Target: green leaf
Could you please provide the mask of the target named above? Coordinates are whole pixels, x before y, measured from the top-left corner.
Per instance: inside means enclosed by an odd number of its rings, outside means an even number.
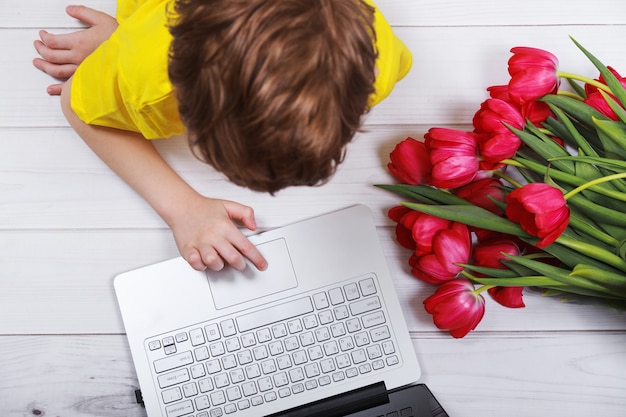
[[[598,90],[609,106],[618,117],[623,123],[626,123],[626,110],[617,103],[612,97],[602,90]]]
[[[576,99],[566,96],[551,94],[542,97],[540,100],[552,105],[551,109],[555,106],[569,115],[575,120],[586,125],[590,128],[594,128],[593,118],[608,120],[608,118],[592,107]]]
[[[582,276],[590,280],[606,287],[613,288],[622,296],[626,297],[626,274],[616,274],[606,270],[592,266],[583,264],[579,264],[572,270],[571,275],[576,276]]]
[[[576,207],[585,214],[597,221],[598,221],[623,227],[626,227],[626,216],[623,211],[616,210],[602,206],[593,202],[589,199],[582,195],[576,194],[567,199],[567,205],[572,205]]]
[[[550,177],[558,181],[564,182],[576,186],[584,185],[587,181],[574,175],[554,169],[550,169],[546,166],[526,158],[514,157],[511,159],[524,167],[534,172],[545,175],[548,170],[550,170]],[[589,188],[589,189],[618,200],[622,201],[626,201],[624,194],[598,185],[595,185]]]
[[[618,100],[621,102],[622,106],[626,107],[626,90],[609,69],[603,64],[592,54],[588,51],[572,37],[570,35],[570,38],[575,44],[587,57],[597,68],[604,78],[607,85],[611,90]]]
[[[524,277],[510,278],[485,278],[481,277],[471,278],[471,280],[478,284],[500,286],[504,287],[511,286],[536,286],[541,287],[550,286],[554,287],[567,286],[565,284],[545,276],[522,276]]]
[[[570,78],[566,79],[576,94],[582,98],[586,98],[587,96],[585,89],[577,82]]]
[[[589,280],[584,277],[570,275],[570,270],[568,270],[521,257],[509,255],[507,257],[514,261],[519,263],[532,269],[543,275],[570,286],[593,291],[604,294],[615,296],[617,295],[610,289],[608,289],[603,286]]]
[[[426,204],[448,204],[457,205],[472,204],[467,201],[451,193],[438,188],[422,185],[412,185],[404,184],[384,185],[378,184],[374,186],[417,200],[416,201]]]
[[[606,157],[618,156],[622,158],[626,158],[626,126],[622,123],[608,120],[604,120],[593,118],[593,121],[597,127],[598,135],[603,145]]]
[[[431,205],[403,202],[401,204],[417,211],[445,219],[462,223],[467,225],[521,237],[531,237],[517,224],[499,216],[494,214],[487,210],[471,204],[463,205]]]
[[[546,160],[562,156],[569,156],[568,152],[551,138],[541,132],[529,122],[526,123],[525,130],[521,130],[507,124],[505,124],[508,128],[520,138],[524,144]],[[574,166],[571,162],[563,163],[563,160],[557,160],[554,164],[557,168],[567,173],[574,174]]]

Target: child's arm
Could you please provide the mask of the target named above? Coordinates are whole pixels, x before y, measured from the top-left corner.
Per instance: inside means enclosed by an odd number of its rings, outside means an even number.
[[[256,226],[252,208],[230,201],[205,198],[188,185],[163,159],[153,145],[139,134],[131,132],[86,124],[79,119],[70,106],[71,79],[63,85],[61,96],[62,109],[72,127],[104,162],[146,200],[171,228],[180,253],[196,270],[203,270],[207,267],[214,270],[223,269],[224,261],[238,269],[242,269],[246,266],[244,257],[248,258],[261,271],[267,267],[266,261],[254,246],[233,223],[234,220],[242,222],[248,229],[254,230]]]

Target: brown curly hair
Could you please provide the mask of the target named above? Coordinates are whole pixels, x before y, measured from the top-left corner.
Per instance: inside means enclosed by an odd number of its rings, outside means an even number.
[[[361,125],[361,116],[369,110],[368,101],[374,90],[376,56],[373,8],[359,0],[176,0],[170,29],[173,39],[170,49],[169,75],[179,104],[180,115],[188,130],[191,148],[197,156],[223,173],[233,182],[258,191],[275,192],[291,185],[317,185],[327,181],[344,158],[345,148]]]

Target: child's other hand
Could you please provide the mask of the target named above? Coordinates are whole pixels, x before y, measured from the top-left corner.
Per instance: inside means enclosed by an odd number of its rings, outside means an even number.
[[[115,31],[118,25],[116,19],[105,13],[83,6],[68,6],[66,10],[67,14],[87,24],[90,28],[67,34],[54,35],[42,30],[38,33],[41,39],[34,42],[35,49],[41,57],[33,60],[34,67],[60,80],[65,81],[73,75],[78,65]],[[63,83],[49,85],[47,92],[51,95],[57,95],[61,93]]]
[[[193,201],[180,205],[179,209],[185,208],[178,216],[169,223],[181,255],[185,258],[194,269],[202,271],[207,268],[217,271],[221,270],[226,263],[239,270],[245,269],[246,265],[245,258],[249,259],[259,270],[267,269],[267,263],[257,249],[243,234],[232,221],[236,221],[241,223],[250,230],[256,230],[256,225],[253,209],[232,201],[211,199],[199,195]]]

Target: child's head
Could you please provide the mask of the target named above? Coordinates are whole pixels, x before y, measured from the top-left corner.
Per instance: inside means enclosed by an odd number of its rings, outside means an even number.
[[[326,182],[343,159],[346,145],[360,127],[361,117],[368,109],[369,98],[374,91],[376,53],[374,49],[373,10],[360,0],[176,0],[175,9],[176,16],[170,29],[173,37],[170,53],[169,75],[178,99],[181,118],[187,127],[194,152],[234,182],[256,190],[274,192],[291,185],[314,185]]]

